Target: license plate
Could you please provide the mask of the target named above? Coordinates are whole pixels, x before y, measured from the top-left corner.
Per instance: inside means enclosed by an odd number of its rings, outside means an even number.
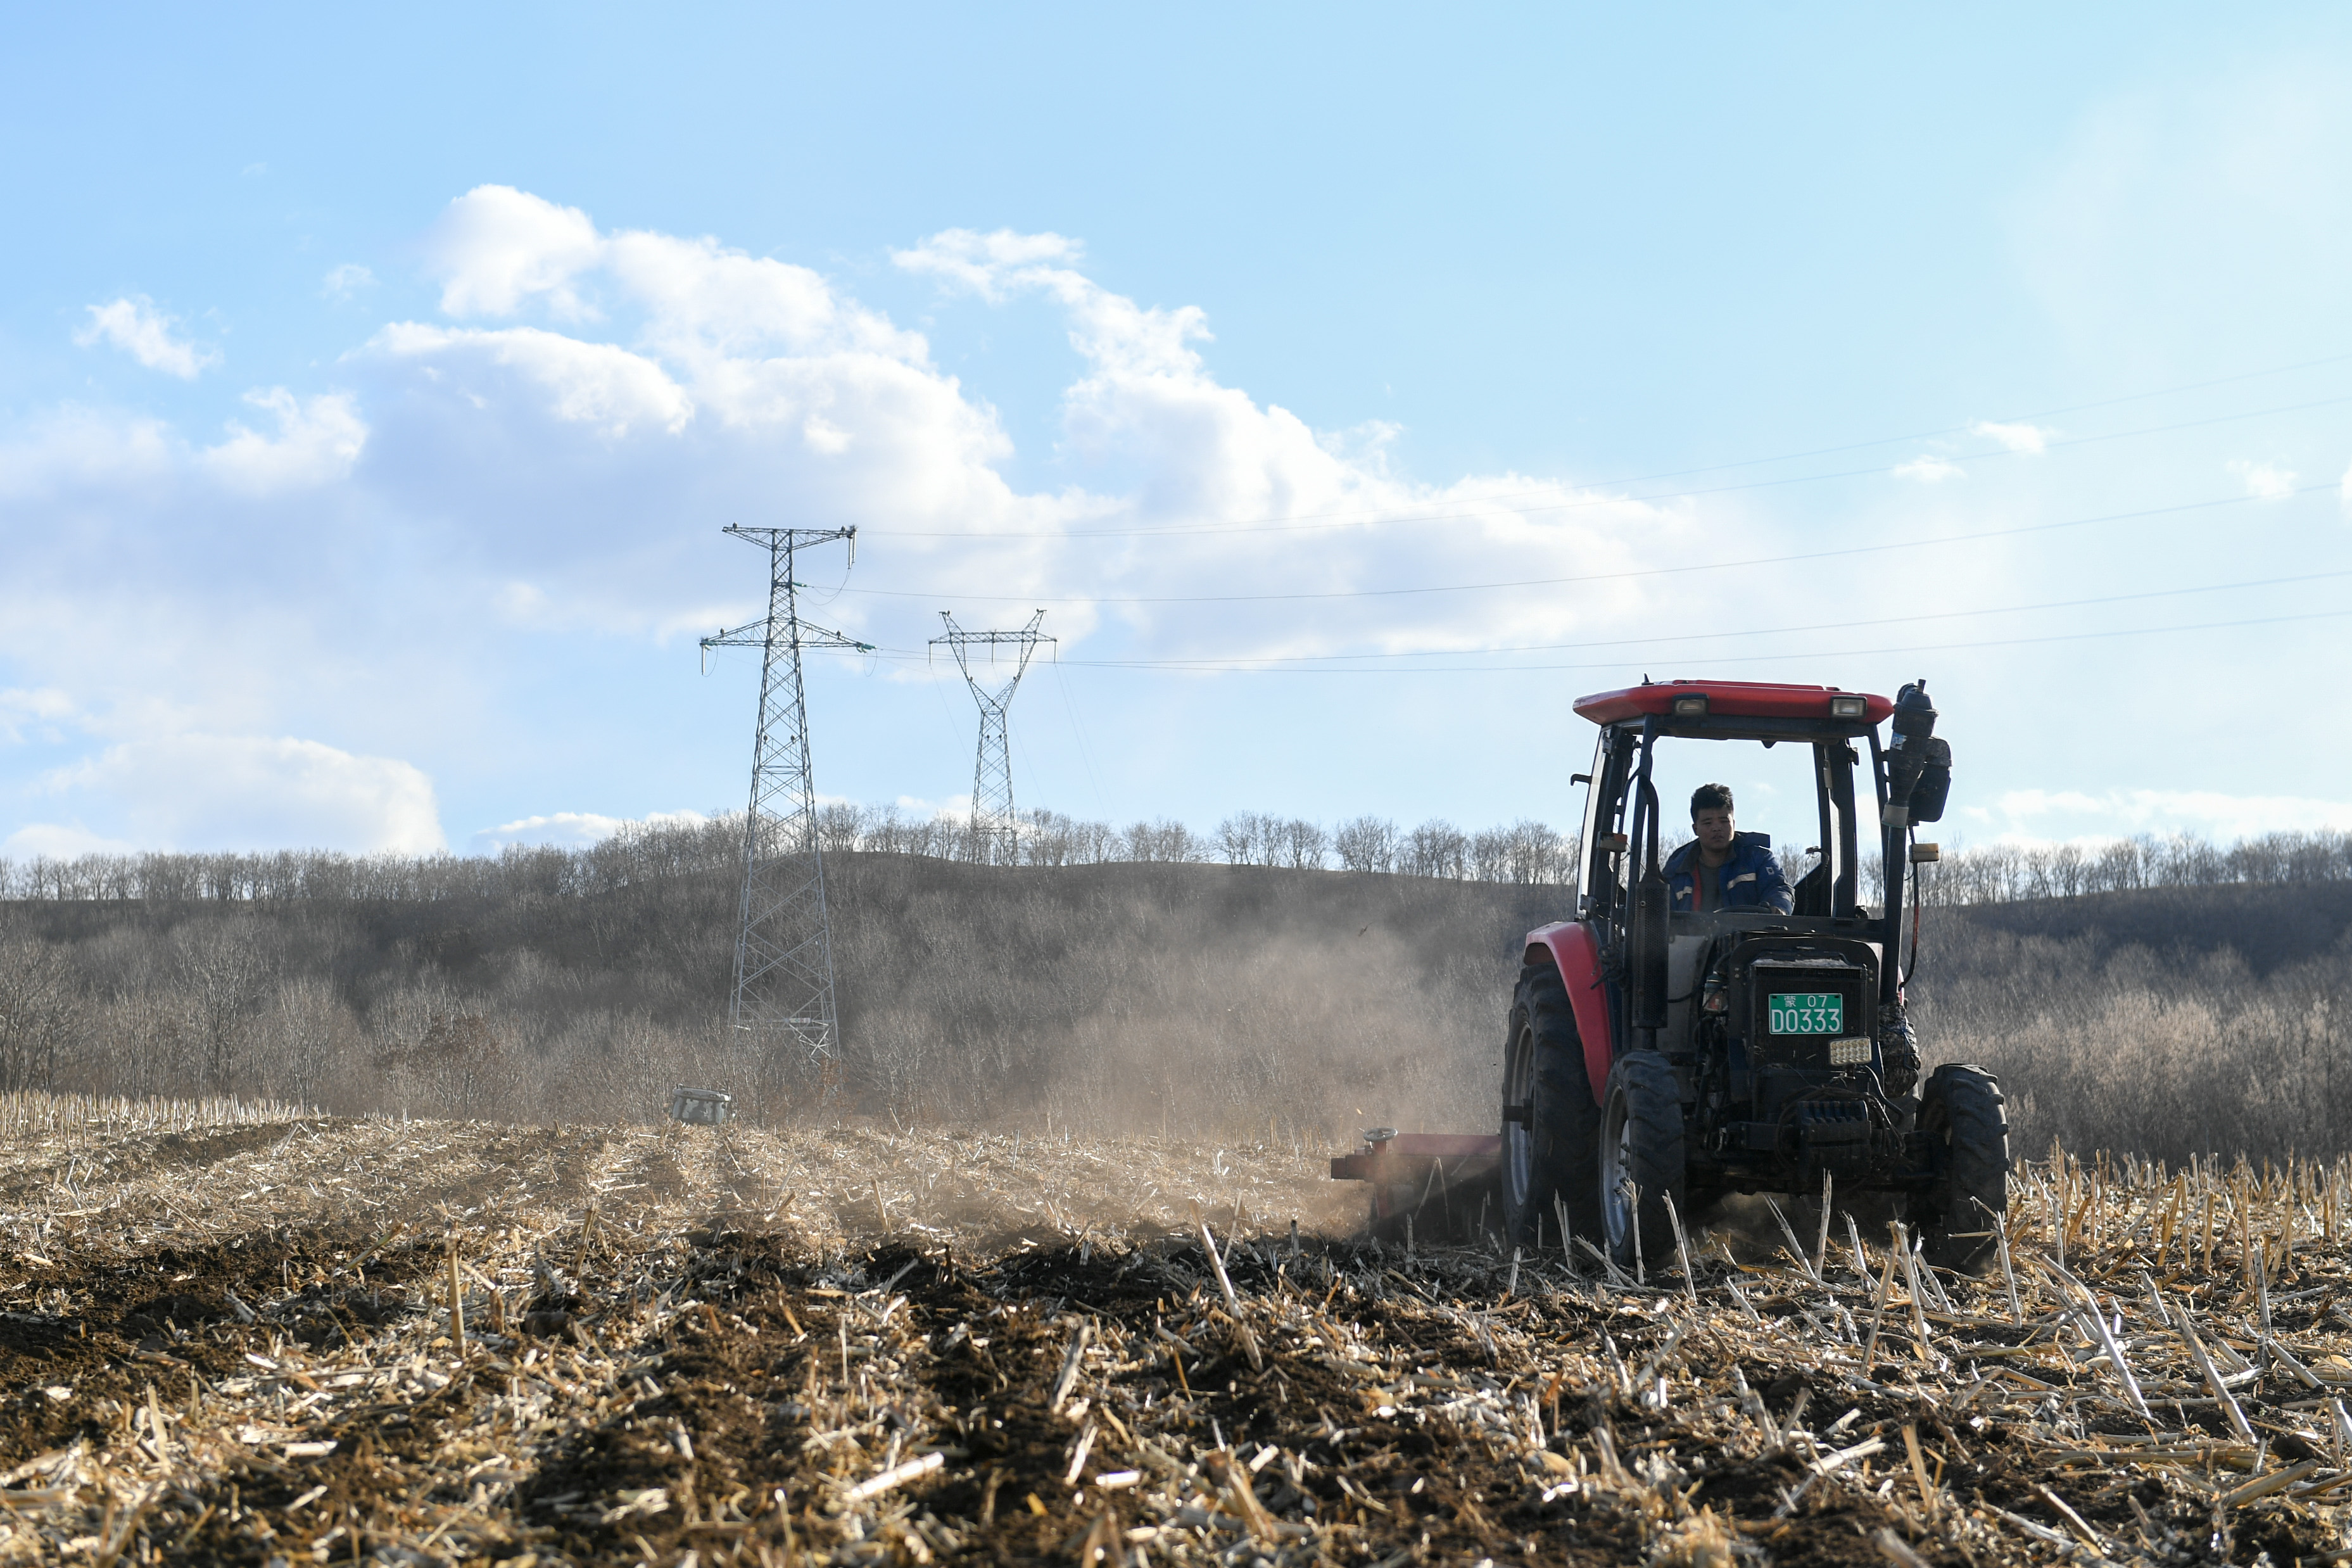
[[[1845,1033],[1843,994],[1769,994],[1769,1032],[1780,1035],[1834,1036]]]

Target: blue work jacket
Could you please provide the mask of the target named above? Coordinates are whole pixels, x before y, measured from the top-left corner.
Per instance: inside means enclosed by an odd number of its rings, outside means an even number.
[[[1770,847],[1769,834],[1740,832],[1735,834],[1729,859],[1719,869],[1722,910],[1769,908],[1788,914],[1793,906],[1793,893]],[[1695,840],[1681,847],[1669,857],[1664,868],[1673,912],[1694,913],[1696,895],[1698,845]]]

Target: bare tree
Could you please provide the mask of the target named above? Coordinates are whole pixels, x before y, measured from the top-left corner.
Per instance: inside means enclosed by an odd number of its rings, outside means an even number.
[[[53,945],[34,938],[17,936],[0,944],[0,1089],[56,1088],[59,1052],[73,1036],[79,1010],[71,966]]]
[[[1123,837],[1124,858],[1140,862],[1185,863],[1203,858],[1205,848],[1183,823],[1171,818],[1152,823],[1139,822],[1129,826]]]
[[[1276,865],[1280,863],[1282,831],[1279,820],[1264,814],[1243,811],[1226,818],[1218,828],[1218,848],[1223,858],[1233,864]]]
[[[1364,815],[1342,824],[1333,835],[1333,847],[1343,868],[1357,872],[1389,873],[1396,869],[1400,837],[1393,821]]]
[[[851,802],[829,802],[819,805],[815,813],[815,829],[821,852],[827,854],[846,853],[859,849],[868,816],[860,806]]]
[[[1469,840],[1460,828],[1442,819],[1433,819],[1414,828],[1407,839],[1402,867],[1408,874],[1432,878],[1461,879],[1468,875]]]
[[[1280,863],[1297,869],[1321,868],[1328,853],[1329,837],[1320,825],[1305,819],[1294,818],[1280,825],[1279,837]]]
[[[359,1020],[325,978],[306,975],[281,985],[257,1022],[252,1055],[253,1088],[270,1096],[312,1106],[328,1102],[330,1088],[352,1078],[364,1050]]]
[[[184,1063],[197,1092],[226,1094],[246,1087],[246,1054],[252,1021],[271,988],[271,967],[251,917],[225,927],[208,922],[183,927],[174,933],[171,972],[184,1033]]]

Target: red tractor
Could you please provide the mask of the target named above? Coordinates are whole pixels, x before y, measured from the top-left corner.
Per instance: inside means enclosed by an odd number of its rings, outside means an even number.
[[[1528,933],[1506,1039],[1499,1139],[1376,1132],[1367,1151],[1333,1162],[1333,1175],[1374,1181],[1375,1219],[1406,1211],[1414,1191],[1496,1179],[1509,1238],[1527,1246],[1564,1225],[1625,1263],[1674,1256],[1669,1205],[1684,1217],[1725,1193],[1821,1194],[1826,1175],[1841,1200],[1873,1193],[1900,1204],[1929,1263],[1972,1271],[1989,1258],[2006,1203],[2009,1129],[1995,1078],[1978,1067],[1944,1065],[1919,1083],[1920,1056],[1906,1012],[1900,931],[1906,873],[1937,851],[1914,842],[1914,825],[1939,820],[1950,783],[1950,756],[1922,681],[1888,699],[1816,686],[1675,680],[1584,697],[1575,710],[1600,727],[1583,822],[1574,918]],[[1670,894],[1658,778],[1675,752],[1718,773],[1723,742],[1789,747],[1808,765],[1820,833],[1816,864],[1794,881],[1786,912],[1774,906],[1706,908],[1685,888]],[[1860,873],[1865,834],[1874,832],[1883,867],[1878,908],[1864,906]]]

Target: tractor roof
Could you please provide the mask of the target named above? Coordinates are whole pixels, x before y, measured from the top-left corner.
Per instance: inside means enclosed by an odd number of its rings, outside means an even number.
[[[1601,726],[1650,715],[1669,717],[1694,712],[1689,699],[1703,698],[1706,704],[1695,712],[1711,718],[1750,718],[1860,721],[1872,726],[1890,715],[1894,704],[1886,697],[1864,693],[1846,693],[1834,687],[1742,681],[1676,680],[1662,683],[1654,682],[1583,697],[1574,703],[1576,713]],[[1835,712],[1832,698],[1861,699],[1860,714]]]

